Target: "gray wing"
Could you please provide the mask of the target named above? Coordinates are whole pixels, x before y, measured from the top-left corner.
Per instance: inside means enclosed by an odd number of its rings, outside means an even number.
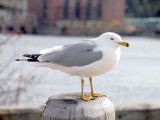
[[[93,51],[93,50],[96,46],[93,42],[89,41],[86,41],[82,42],[74,44],[67,45],[63,47],[63,49],[49,53],[42,55],[39,57],[39,60],[43,62],[48,62],[57,64],[68,67],[75,66],[84,66],[92,63],[101,59],[102,57],[102,52],[100,51]]]

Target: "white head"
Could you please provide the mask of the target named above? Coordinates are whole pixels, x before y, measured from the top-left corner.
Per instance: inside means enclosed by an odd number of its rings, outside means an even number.
[[[112,46],[119,47],[121,45],[128,47],[130,47],[130,45],[126,42],[123,41],[121,37],[117,34],[112,32],[105,32],[107,33],[103,33],[103,34],[99,36],[99,39],[103,41],[102,45],[103,44],[107,44],[108,46]]]

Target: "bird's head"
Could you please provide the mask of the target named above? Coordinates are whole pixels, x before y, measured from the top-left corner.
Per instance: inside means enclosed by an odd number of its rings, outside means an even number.
[[[124,42],[120,36],[118,34],[110,32],[107,32],[103,34],[99,37],[102,39],[106,42],[106,44],[110,45],[111,44],[114,46],[119,47],[120,45],[128,47],[130,47],[130,45],[126,42]]]

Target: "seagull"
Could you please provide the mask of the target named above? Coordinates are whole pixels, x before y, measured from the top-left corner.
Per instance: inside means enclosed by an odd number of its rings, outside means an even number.
[[[104,33],[98,37],[86,40],[83,40],[79,42],[71,44],[60,46],[53,46],[55,47],[45,49],[40,51],[40,54],[26,54],[22,56],[27,57],[29,58],[27,59],[16,59],[16,61],[18,61],[35,62],[38,67],[48,67],[54,70],[59,70],[68,74],[72,76],[79,76],[81,79],[81,99],[86,101],[95,99],[95,97],[100,97],[105,96],[104,94],[96,93],[94,93],[93,88],[92,81],[92,77],[104,74],[105,73],[112,69],[118,62],[120,58],[121,52],[121,47],[120,49],[121,44],[122,46],[131,47],[128,43],[123,41],[121,37],[117,34],[112,32],[107,32],[105,33]],[[85,96],[84,93],[84,82],[85,82],[84,78],[88,78],[90,82],[91,91],[91,95],[89,96]]]

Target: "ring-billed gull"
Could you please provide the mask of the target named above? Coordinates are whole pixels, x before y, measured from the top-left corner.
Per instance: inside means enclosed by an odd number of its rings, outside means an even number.
[[[110,32],[106,32],[99,36],[99,37],[91,39],[78,42],[79,43],[70,44],[62,46],[55,46],[52,48],[50,48],[40,51],[40,54],[26,54],[22,56],[27,57],[29,57],[29,59],[16,59],[16,61],[21,61],[34,62],[38,63],[37,65],[41,67],[48,67],[54,70],[59,70],[73,76],[79,76],[81,79],[81,98],[84,100],[89,100],[93,99],[96,97],[106,96],[105,95],[97,93],[97,94],[93,92],[92,78],[93,76],[97,76],[105,73],[112,69],[118,62],[121,54],[120,45],[128,47],[130,47],[130,45],[126,42],[122,41],[121,37],[118,34]],[[90,82],[91,90],[91,96],[84,96],[84,90],[83,92],[84,84],[84,79],[85,77],[89,78]]]

